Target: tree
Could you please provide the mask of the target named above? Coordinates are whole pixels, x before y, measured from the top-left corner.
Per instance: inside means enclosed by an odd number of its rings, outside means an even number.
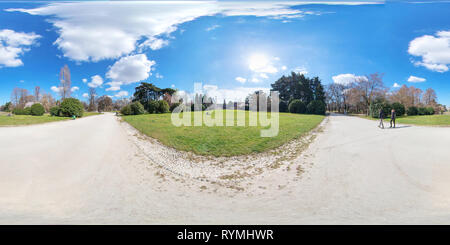
[[[19,103],[18,107],[20,108],[24,108],[27,103],[30,102],[34,102],[34,96],[30,95],[29,96],[28,90],[24,89],[20,89],[19,99]]]
[[[306,107],[305,103],[298,99],[293,99],[295,100],[292,100],[288,107],[288,111],[291,113],[306,113],[307,108]]]
[[[89,89],[89,100],[88,111],[96,111],[97,109],[95,97],[96,97],[96,92],[95,88],[91,87]]]
[[[36,103],[31,106],[31,112],[30,114],[34,116],[41,116],[45,113],[45,109],[40,103]]]
[[[60,69],[60,88],[59,92],[61,96],[61,99],[64,100],[65,98],[69,98],[71,93],[71,78],[70,71],[67,65],[66,65]]]
[[[292,72],[290,76],[283,76],[276,81],[275,83],[271,84],[272,88],[271,91],[278,91],[279,93],[280,102],[284,102],[288,105],[293,99],[298,99],[304,103],[307,104],[314,100],[318,100],[325,103],[326,97],[323,85],[318,77],[310,78],[305,77],[303,74]]]
[[[14,107],[18,107],[19,106],[20,94],[21,89],[17,87],[15,87],[12,92],[11,97],[11,102],[13,103]]]
[[[60,112],[62,116],[73,117],[71,116],[82,117],[83,115],[84,109],[82,104],[78,99],[72,98],[66,98],[61,102],[60,111]]]
[[[37,103],[38,102],[39,102],[41,98],[40,89],[40,87],[38,86],[36,86],[34,92],[34,97]]]
[[[367,114],[368,116],[369,114],[370,107],[376,97],[385,97],[385,95],[387,91],[384,85],[382,80],[383,74],[377,73],[373,73],[375,74],[371,74],[367,77],[365,77],[357,78],[356,85],[356,89],[360,92],[366,108]]]
[[[46,112],[48,112],[51,110],[49,109],[53,107],[57,104],[56,103],[54,99],[50,93],[44,93],[41,97],[40,102],[43,106]]]
[[[113,106],[113,102],[111,98],[109,96],[103,95],[97,99],[98,110],[101,111],[111,111]]]
[[[437,106],[437,101],[436,103],[437,98],[436,93],[432,88],[428,88],[423,95],[422,98],[423,103],[427,106],[431,106],[433,107]]]
[[[161,95],[161,89],[157,87],[151,83],[142,82],[139,86],[135,88],[135,92],[133,95],[133,102],[138,101],[143,105],[148,105],[149,100],[158,100]]]

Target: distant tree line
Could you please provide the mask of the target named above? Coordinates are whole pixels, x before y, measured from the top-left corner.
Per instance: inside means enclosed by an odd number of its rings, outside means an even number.
[[[396,90],[392,91],[384,85],[383,78],[383,74],[377,73],[366,76],[358,77],[352,82],[346,84],[332,83],[326,87],[326,98],[327,110],[342,113],[366,114],[374,117],[378,117],[380,109],[383,109],[386,116],[391,109],[395,109],[398,115],[408,114],[409,115],[431,115],[437,113],[444,113],[447,109],[445,106],[438,103],[435,91],[431,87],[424,92],[420,89],[413,86],[409,87],[405,85]]]

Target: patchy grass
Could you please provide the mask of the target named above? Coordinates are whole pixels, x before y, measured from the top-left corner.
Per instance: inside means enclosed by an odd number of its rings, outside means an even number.
[[[23,115],[13,115],[9,117],[10,116],[1,115],[0,118],[0,126],[14,126],[25,125],[38,124],[50,122],[66,120],[70,118],[64,117],[55,117],[48,115],[39,116]]]
[[[446,114],[442,115],[434,115],[412,116],[407,116],[397,117],[396,122],[396,123],[401,124],[421,125],[426,126],[450,126],[450,115],[444,115]],[[367,116],[358,116],[360,117],[372,120],[380,120],[378,119]],[[389,122],[391,118],[387,118],[383,120]]]
[[[86,117],[95,115],[99,115],[102,113],[94,112],[89,112],[85,111],[83,114],[83,117]]]
[[[0,117],[0,126],[16,126],[25,125],[40,124],[50,122],[61,121],[70,119],[72,118],[66,117],[59,117],[51,116],[48,114],[44,114],[43,116],[21,115],[16,115],[8,116],[8,113],[1,112]],[[84,112],[83,117],[86,117],[95,115],[99,115],[101,113],[95,112]]]
[[[250,112],[246,111],[246,126],[216,126],[211,127],[205,126],[185,126],[177,127],[172,124],[171,119],[171,114],[150,114],[131,116],[123,116],[123,119],[141,132],[151,137],[158,139],[161,143],[179,150],[190,151],[202,155],[225,156],[231,156],[262,152],[271,149],[275,148],[293,139],[301,136],[313,129],[324,119],[324,116],[283,113],[279,113],[279,119],[280,126],[278,135],[274,137],[260,137],[260,131],[271,126],[264,127],[260,125],[256,126],[248,126]],[[221,112],[224,113],[224,125],[226,124],[226,119],[224,111],[218,110],[213,113]],[[234,123],[236,125],[236,110],[235,112]],[[193,122],[193,111],[191,117]]]

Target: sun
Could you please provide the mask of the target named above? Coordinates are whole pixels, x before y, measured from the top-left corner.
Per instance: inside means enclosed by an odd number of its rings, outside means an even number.
[[[261,53],[256,53],[258,54],[252,54],[249,58],[248,62],[249,64],[249,68],[254,71],[257,71],[263,69],[263,68],[268,66],[270,62],[266,55],[265,55]]]

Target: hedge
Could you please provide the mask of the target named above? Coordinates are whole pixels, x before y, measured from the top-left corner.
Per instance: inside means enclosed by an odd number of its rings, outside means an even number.
[[[297,99],[295,99],[291,101],[288,107],[288,111],[291,113],[306,113],[306,108],[305,103]]]
[[[84,108],[83,104],[77,99],[73,98],[67,98],[63,100],[60,106],[60,114],[61,116],[72,117],[72,116],[81,117],[83,116]]]
[[[45,109],[40,103],[37,103],[33,104],[30,108],[31,112],[30,114],[34,116],[41,116],[45,113]]]
[[[146,113],[145,112],[144,106],[138,101],[136,101],[132,103],[131,102],[130,106],[134,115],[138,115]]]
[[[170,108],[168,103],[166,102],[168,101],[163,100],[159,100],[158,103],[158,112],[161,113],[165,113],[169,112],[169,108]]]
[[[325,115],[326,109],[326,105],[322,101],[316,100],[314,100],[310,102],[307,107],[307,111],[309,114],[324,115]]]

